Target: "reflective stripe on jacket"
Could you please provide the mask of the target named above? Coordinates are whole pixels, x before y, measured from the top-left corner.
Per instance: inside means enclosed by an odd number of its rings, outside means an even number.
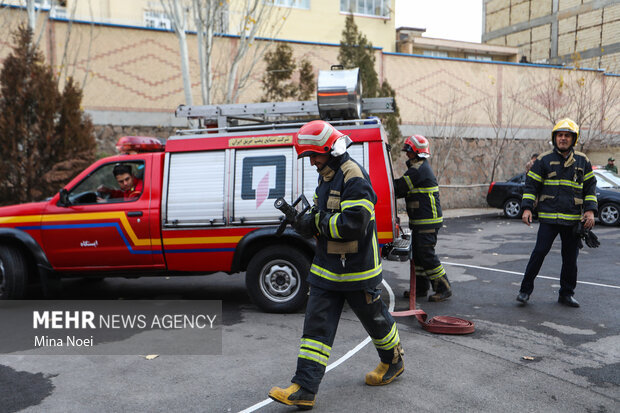
[[[377,199],[376,195],[372,188],[369,177],[365,170],[346,153],[339,157],[332,157],[322,171],[315,195],[315,206],[320,212],[316,217],[316,223],[319,230],[316,252],[308,279],[309,284],[330,290],[356,290],[377,286],[382,281],[382,267],[376,227],[374,209]]]
[[[443,220],[442,213],[440,204],[438,183],[427,159],[422,159],[406,161],[409,168],[401,178],[394,180],[394,186],[397,198],[405,198],[410,227],[418,229],[429,228],[441,228]]]
[[[532,210],[536,199],[538,196],[538,216],[540,221],[553,224],[572,225],[580,221],[583,211],[593,210],[595,214],[598,208],[596,194],[596,179],[592,171],[592,166],[586,155],[573,149],[566,159],[555,149],[540,155],[527,174],[522,201],[522,209]]]

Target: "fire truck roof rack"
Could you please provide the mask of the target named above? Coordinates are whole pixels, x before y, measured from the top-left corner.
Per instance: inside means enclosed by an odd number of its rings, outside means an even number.
[[[362,116],[350,118],[345,116],[333,119],[329,116],[322,116],[317,101],[296,101],[292,102],[273,102],[242,104],[196,105],[191,106],[181,105],[176,109],[175,116],[179,118],[184,118],[199,120],[203,128],[179,131],[179,133],[197,133],[205,131],[225,131],[239,129],[247,129],[249,125],[241,125],[235,122],[242,121],[255,122],[251,128],[267,129],[280,127],[290,127],[296,124],[304,124],[308,120],[302,121],[302,117],[309,118],[318,116],[333,123],[336,120],[348,123],[360,122]],[[386,98],[362,98],[361,112],[365,114],[393,113],[394,109],[394,100],[391,96]],[[218,126],[205,127],[210,124]]]
[[[276,123],[248,124],[233,126],[229,126],[221,128],[217,127],[194,129],[185,129],[176,131],[176,135],[193,135],[208,132],[219,132],[246,131],[250,130],[254,131],[259,130],[264,130],[290,128],[299,128],[310,120],[297,120],[295,121]],[[339,120],[330,120],[330,123],[335,126],[357,124],[377,124],[380,122],[378,118],[367,118],[365,119]]]
[[[364,122],[361,114],[369,114],[392,113],[394,109],[394,101],[393,97],[379,98],[362,98],[362,87],[359,69],[343,70],[342,66],[332,66],[330,71],[319,71],[317,95],[317,101],[270,102],[243,104],[228,104],[193,106],[180,105],[175,112],[175,117],[198,121],[200,129],[177,131],[182,134],[193,133],[223,131],[245,129],[266,129],[296,126],[300,122],[304,123],[314,116],[329,121],[345,121]]]

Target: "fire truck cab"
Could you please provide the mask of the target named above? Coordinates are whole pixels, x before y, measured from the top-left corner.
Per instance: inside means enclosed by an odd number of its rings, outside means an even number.
[[[292,137],[303,124],[320,116],[351,137],[354,143],[347,151],[369,172],[378,200],[375,208],[378,236],[385,258],[408,259],[411,240],[399,236],[389,144],[380,120],[371,118],[361,119],[362,114],[390,112],[393,102],[390,98],[360,99],[359,73],[353,87],[329,83],[329,88],[319,89],[318,101],[266,103],[179,107],[175,114],[200,123],[196,129],[179,131],[163,145],[153,138],[124,136],[118,143],[119,155],[99,160],[82,172],[50,200],[0,208],[0,299],[22,298],[30,281],[76,276],[89,277],[210,274],[217,272],[236,273],[245,271],[248,294],[261,309],[272,312],[294,312],[304,305],[308,287],[305,279],[314,253],[314,240],[301,237],[288,227],[279,237],[276,233],[282,213],[274,207],[274,201],[281,196],[290,203],[302,194],[311,200],[319,175],[306,159],[297,159]],[[119,189],[116,174],[122,170],[131,177],[132,187],[126,190]]]

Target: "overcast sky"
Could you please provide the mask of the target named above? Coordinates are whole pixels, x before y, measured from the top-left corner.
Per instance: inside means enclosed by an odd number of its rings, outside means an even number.
[[[482,24],[482,0],[396,0],[395,21],[396,28],[403,26],[419,28],[425,28],[424,37],[428,37],[477,42],[481,42]]]

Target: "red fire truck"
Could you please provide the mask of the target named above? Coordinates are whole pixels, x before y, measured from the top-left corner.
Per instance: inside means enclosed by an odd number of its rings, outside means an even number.
[[[199,123],[196,129],[180,131],[161,145],[151,138],[123,137],[118,146],[123,154],[99,160],[81,173],[49,200],[0,208],[0,299],[16,299],[24,297],[29,282],[40,280],[44,284],[63,277],[128,277],[245,272],[248,293],[254,302],[264,311],[287,312],[298,310],[305,303],[307,288],[305,279],[313,256],[314,242],[300,237],[288,227],[280,237],[276,233],[282,214],[274,206],[274,200],[281,196],[290,203],[303,193],[311,200],[319,176],[307,161],[297,159],[292,143],[295,132],[306,122],[318,116],[329,119],[337,128],[351,137],[354,142],[348,151],[369,173],[378,198],[375,208],[379,242],[385,255],[396,259],[409,256],[409,239],[399,237],[388,140],[381,124],[377,119],[361,119],[362,113],[378,113],[391,111],[392,99],[361,99],[358,88],[332,86],[321,94],[321,82],[317,101],[197,106],[179,106],[176,114]],[[106,195],[100,188],[118,188],[113,170],[119,164],[130,168],[138,190],[138,196],[105,199]],[[333,120],[335,116],[354,119]],[[212,128],[199,128],[210,123]]]

